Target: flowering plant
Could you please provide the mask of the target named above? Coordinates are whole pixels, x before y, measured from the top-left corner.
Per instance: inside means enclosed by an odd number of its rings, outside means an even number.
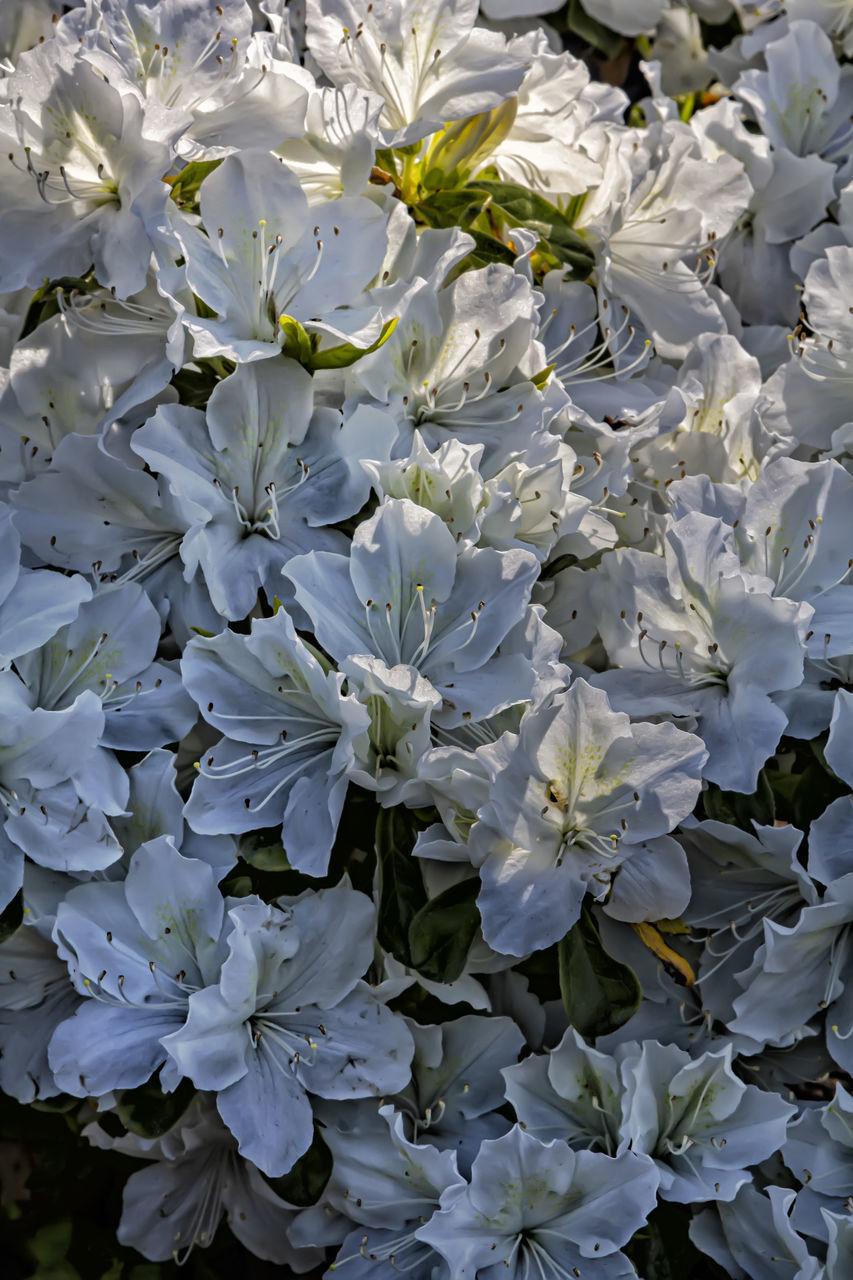
[[[3,0],[0,67],[0,1226],[11,1280],[139,1280],[341,1273],[345,1280],[625,1280],[849,1280],[853,1263],[853,434],[853,16],[836,0],[309,0],[12,0]]]

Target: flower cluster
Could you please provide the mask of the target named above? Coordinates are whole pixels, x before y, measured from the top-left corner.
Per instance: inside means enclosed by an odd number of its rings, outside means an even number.
[[[584,0],[559,17],[548,0],[312,0],[90,0],[63,6],[4,0],[0,77],[0,1089],[20,1103],[60,1109],[93,1146],[135,1157],[116,1237],[156,1264],[211,1246],[222,1219],[249,1252],[298,1274],[430,1280],[649,1280],[674,1221],[685,1256],[739,1280],[845,1280],[853,1271],[853,349],[853,9],[836,1]],[[609,82],[632,58],[627,93]],[[612,59],[586,58],[578,34]]]

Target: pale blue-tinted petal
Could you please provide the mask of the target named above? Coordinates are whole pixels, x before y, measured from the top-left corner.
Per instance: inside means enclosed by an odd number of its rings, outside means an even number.
[[[185,1011],[139,1007],[121,1008],[91,1000],[83,1004],[74,1016],[61,1024],[54,1033],[48,1052],[49,1061],[60,1089],[75,1096],[100,1096],[114,1089],[134,1088],[146,1082],[167,1056],[160,1040],[182,1024]]]
[[[127,903],[147,936],[161,943],[164,951],[172,952],[176,962],[183,951],[187,969],[184,981],[206,985],[216,981],[223,956],[220,941],[224,916],[224,902],[218,890],[214,871],[207,863],[181,856],[170,837],[160,837],[141,846],[133,856],[124,886]]]
[[[91,587],[83,578],[76,575],[69,577],[47,570],[34,571],[22,569],[15,584],[0,606],[0,660],[5,666],[15,657],[38,647],[50,639],[59,628],[73,619],[82,603],[91,598]]]
[[[849,785],[853,786],[853,694],[841,689],[837,692],[830,725],[829,737],[825,749],[825,757],[832,770]]]
[[[183,1075],[189,1077],[199,1088],[213,1090],[226,1089],[247,1072],[246,1060],[249,1046],[248,1032],[243,1019],[223,998],[218,987],[212,986],[190,994],[186,1022],[164,1039],[164,1047]]]
[[[628,846],[630,853],[614,878],[611,891],[604,906],[606,913],[614,919],[629,921],[677,919],[689,904],[691,892],[690,873],[686,854],[680,843],[668,836],[660,836],[637,845]]]
[[[276,983],[287,1008],[303,1005],[315,1005],[322,1009],[330,1008],[354,990],[373,959],[374,935],[374,906],[367,896],[343,884],[318,892],[309,891],[295,899],[279,899],[279,905],[289,908],[294,926],[298,930],[299,948],[287,958]]]
[[[288,1027],[317,1043],[317,1048],[302,1055],[295,1072],[306,1088],[324,1098],[339,1099],[390,1094],[402,1089],[409,1082],[413,1045],[411,1034],[402,1018],[377,1001],[363,984],[333,1008],[317,1011],[314,1018],[308,1009],[288,1020]]]
[[[579,918],[583,899],[587,887],[585,879],[569,858],[560,866],[537,866],[535,858],[522,849],[513,849],[508,853],[489,856],[480,869],[481,887],[477,902],[482,918],[483,936],[490,946],[502,954],[522,956],[551,945],[562,937]]]
[[[218,1112],[237,1140],[240,1152],[266,1174],[275,1177],[286,1173],[311,1144],[314,1131],[311,1105],[305,1092],[291,1070],[288,1052],[262,1035],[258,1042],[249,1048],[246,1055],[247,1072],[237,1081],[220,1092],[217,1101]]]
[[[102,810],[80,799],[79,788],[72,783],[67,782],[39,791],[37,802],[22,806],[26,811],[15,813],[6,820],[5,835],[21,847],[31,860],[39,865],[61,871],[99,871],[115,864],[124,852]]]

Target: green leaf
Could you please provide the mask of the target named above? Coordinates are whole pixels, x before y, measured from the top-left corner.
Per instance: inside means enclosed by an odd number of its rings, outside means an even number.
[[[421,195],[435,190],[459,188],[486,162],[511,131],[517,115],[518,99],[514,96],[506,99],[494,108],[450,123],[432,135],[425,155],[403,172],[403,197],[410,203],[418,203]]]
[[[251,895],[254,891],[254,886],[250,877],[244,874],[234,874],[220,886],[224,896],[229,896],[241,898]]]
[[[543,389],[556,365],[553,363],[548,365],[538,373],[532,376],[530,380],[537,389]]]
[[[275,872],[291,870],[291,868],[280,838],[280,827],[271,831],[266,829],[249,833],[241,838],[239,848],[240,855],[247,864],[261,871]]]
[[[23,892],[20,890],[0,914],[0,942],[5,942],[18,928],[21,924],[23,919]]]
[[[51,1114],[64,1115],[80,1108],[80,1099],[68,1094],[60,1093],[47,1098],[32,1102],[28,1105],[35,1110]]]
[[[79,1271],[67,1260],[62,1260],[54,1264],[42,1265],[31,1275],[28,1280],[81,1280]]]
[[[277,1178],[267,1177],[266,1180],[279,1197],[291,1204],[300,1207],[308,1207],[318,1202],[327,1184],[332,1170],[333,1159],[330,1151],[322,1136],[319,1126],[315,1124],[313,1141],[310,1147],[287,1173]]]
[[[638,1008],[642,997],[642,991],[637,977],[629,967],[616,960],[604,949],[596,922],[587,908],[583,908],[580,918],[558,945],[559,980],[563,1001],[570,1023],[584,1036],[590,1038],[611,1033],[628,1021]]]
[[[622,48],[623,37],[602,24],[588,14],[577,0],[570,0],[567,21],[569,29],[576,35],[600,51],[609,59],[614,58]]]
[[[29,1243],[29,1249],[36,1263],[36,1269],[28,1280],[80,1280],[79,1272],[67,1259],[67,1253],[71,1243],[72,1231],[72,1222],[70,1218],[63,1219],[42,1228],[34,1234]]]
[[[169,1131],[185,1112],[195,1096],[196,1091],[190,1080],[184,1079],[172,1093],[166,1095],[154,1078],[143,1085],[123,1092],[116,1108],[119,1118],[129,1132],[145,1138],[158,1137]]]
[[[72,1223],[70,1218],[65,1218],[40,1229],[33,1237],[30,1243],[30,1250],[36,1262],[41,1266],[51,1266],[64,1260],[71,1242],[72,1232]]]
[[[366,348],[347,343],[324,349],[318,349],[318,337],[309,334],[299,321],[289,315],[282,315],[278,320],[284,336],[283,354],[299,362],[310,372],[321,370],[347,368],[363,357],[377,350],[390,338],[398,323],[398,318],[394,317],[383,324],[379,337]]]
[[[539,194],[512,183],[478,180],[477,187],[491,196],[493,208],[500,211],[514,225],[524,226],[536,232],[545,246],[559,260],[570,266],[580,275],[588,275],[594,265],[594,255],[582,236],[575,230],[568,215]]]
[[[818,762],[824,771],[834,780],[840,781],[837,775],[828,763],[825,756],[825,750],[828,739],[828,731],[825,731],[817,737],[811,740],[808,745],[811,753]]]
[[[517,254],[500,240],[489,234],[470,227],[468,231],[475,241],[475,247],[471,254],[469,259],[474,265],[483,266],[496,262],[512,266]]]
[[[409,926],[408,939],[412,965],[426,979],[437,982],[452,982],[462,974],[468,954],[480,924],[480,916],[476,900],[480,885],[479,877],[474,876],[455,884],[427,902],[417,913]]]
[[[578,563],[578,557],[571,553],[567,553],[556,557],[552,560],[546,563],[541,572],[540,577],[547,580],[556,576],[565,569],[572,567]]]
[[[689,121],[695,110],[697,105],[697,96],[695,92],[677,96],[676,100],[679,104],[679,119],[686,124]]]
[[[412,854],[417,832],[417,824],[403,806],[378,810],[375,832],[375,841],[378,869],[378,894],[377,937],[383,947],[408,967],[412,964],[409,942],[409,929],[412,922],[427,900],[420,863]]]
[[[568,267],[581,278],[588,276],[594,264],[594,255],[582,237],[572,226],[571,217],[543,197],[515,184],[480,177],[470,187],[436,192],[418,204],[415,211],[418,218],[432,227],[458,226],[474,237],[477,244],[470,258],[477,266],[496,261],[512,265],[516,253],[501,236],[511,239],[511,228],[523,225],[540,236],[540,248],[553,258],[554,265]],[[572,214],[576,213],[579,205],[572,203]]]
[[[27,337],[42,323],[60,312],[58,293],[69,294],[76,291],[87,295],[96,285],[92,268],[86,275],[78,277],[61,277],[46,281],[34,294],[26,314],[20,335],[21,339]]]
[[[775,805],[774,792],[765,770],[759,773],[757,790],[750,795],[724,790],[712,785],[702,795],[703,805],[708,818],[736,826],[754,835],[752,820],[761,825],[772,825],[775,817]]]
[[[559,978],[559,968],[558,945],[554,945],[532,954],[514,967],[528,981],[531,991],[543,1003],[562,999]]]
[[[206,407],[212,392],[220,380],[213,369],[206,365],[206,367],[196,369],[184,368],[175,373],[171,380],[170,385],[175,388],[179,395],[181,403],[190,407],[202,409]]]
[[[789,812],[782,815],[802,830],[807,830],[808,826],[823,813],[830,803],[842,796],[851,794],[849,786],[831,775],[814,759],[806,764],[799,777],[793,794]]]
[[[358,347],[351,344],[342,344],[331,348],[316,350],[311,358],[310,370],[339,369],[349,367],[363,357],[379,349],[392,335],[398,323],[399,317],[394,317],[383,324],[379,337],[366,348]]]
[[[289,315],[283,315],[278,319],[283,335],[283,342],[282,346],[283,354],[308,367],[313,355],[313,349],[311,337],[299,321]]]
[[[477,180],[477,188],[490,197],[495,206],[501,209],[518,224],[528,225],[537,220],[548,228],[554,219],[552,214],[559,220],[562,216],[557,208],[543,197],[517,184],[496,180]]]
[[[457,227],[464,229],[482,212],[487,195],[475,186],[457,190],[439,191],[419,203],[416,210],[418,218],[432,227],[440,228]]]
[[[195,161],[188,163],[179,174],[164,179],[171,188],[171,197],[181,208],[198,207],[199,189],[205,178],[217,168],[222,163],[220,159],[209,161]]]

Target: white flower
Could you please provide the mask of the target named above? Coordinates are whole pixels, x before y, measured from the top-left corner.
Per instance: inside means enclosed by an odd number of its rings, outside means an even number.
[[[385,104],[380,120],[386,132],[386,144],[400,146],[415,142],[440,128],[443,123],[491,110],[517,90],[525,71],[525,59],[508,51],[503,35],[474,27],[478,0],[376,0],[367,8],[346,0],[308,0],[308,43],[311,53],[334,85],[353,83],[383,97]]]
[[[84,274],[94,262],[96,278],[123,299],[144,288],[152,249],[152,232],[168,201],[168,188],[160,181],[169,169],[175,143],[185,127],[183,120],[167,122],[146,112],[132,84],[118,76],[108,83],[84,54],[56,38],[22,55],[7,85],[8,105],[0,105],[2,148],[0,195],[0,271],[5,289],[40,286],[46,278]]]

